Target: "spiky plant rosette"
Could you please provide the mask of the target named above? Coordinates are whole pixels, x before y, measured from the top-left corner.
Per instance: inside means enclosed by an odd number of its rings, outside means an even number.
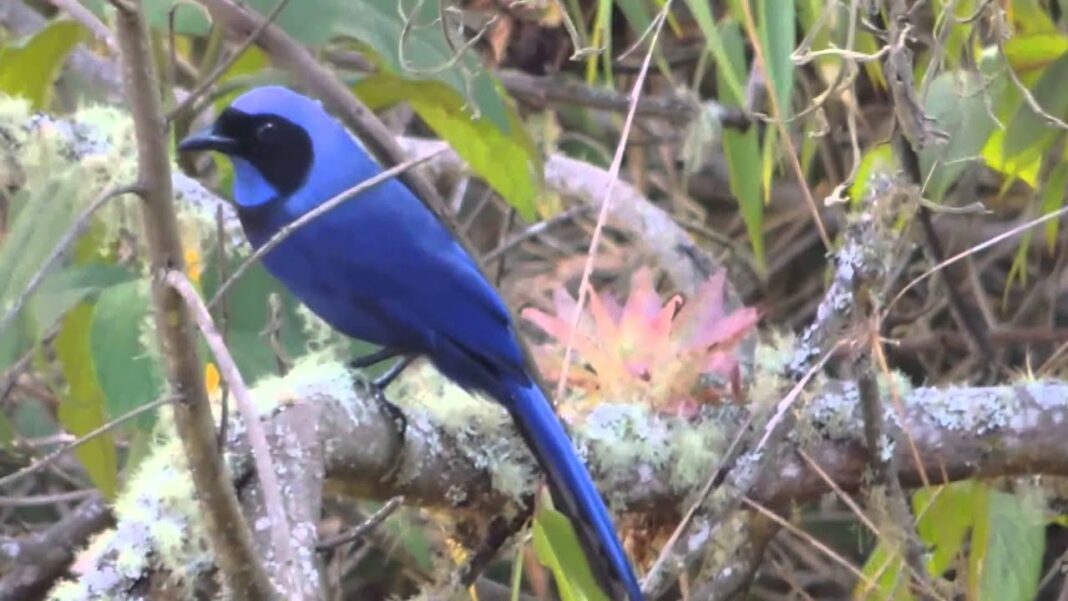
[[[754,328],[760,316],[755,308],[745,307],[728,312],[724,304],[725,272],[720,271],[704,282],[690,300],[677,293],[664,302],[656,290],[652,270],[643,267],[633,274],[628,298],[622,304],[609,292],[590,291],[588,304],[572,337],[571,331],[578,308],[576,299],[564,289],[556,289],[553,299],[555,315],[532,307],[522,311],[522,317],[543,331],[552,342],[534,348],[535,358],[547,379],[558,380],[562,371],[565,346],[572,340],[573,356],[567,374],[567,384],[581,400],[562,404],[561,411],[583,415],[602,401],[643,403],[660,412],[686,416],[693,415],[700,406],[738,395],[740,377],[737,346]]]

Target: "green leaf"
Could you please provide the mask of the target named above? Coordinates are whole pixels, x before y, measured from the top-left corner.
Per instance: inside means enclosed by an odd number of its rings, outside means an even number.
[[[75,436],[81,436],[105,423],[105,399],[95,376],[94,361],[89,342],[90,322],[93,310],[92,304],[83,303],[71,311],[64,320],[62,328],[55,341],[56,356],[69,388],[62,396],[58,412],[59,421],[68,432]],[[114,498],[117,486],[117,458],[113,439],[109,433],[93,438],[74,451],[94,484],[107,499]]]
[[[1035,598],[1040,575],[1045,543],[1046,520],[1042,510],[1042,502],[1037,493],[1008,494],[998,491],[991,491],[988,498],[986,519],[989,523],[986,543],[987,547],[980,580],[980,598],[1004,601],[1029,601]]]
[[[253,76],[270,68],[270,62],[268,56],[256,46],[250,46],[241,55],[222,75],[219,79],[218,84],[231,83]],[[232,103],[234,99],[244,91],[239,87],[218,96],[213,103],[217,112],[221,112]]]
[[[880,144],[867,149],[864,153],[850,188],[849,194],[851,203],[855,206],[867,199],[873,177],[881,175],[890,175],[897,167],[893,150],[890,144]]]
[[[80,180],[71,171],[59,174],[34,191],[24,190],[17,194],[11,204],[14,215],[10,227],[0,245],[0,315],[6,314],[42,267],[65,232],[70,228],[78,213]],[[0,338],[4,338],[4,331],[0,330]]]
[[[105,414],[113,419],[157,398],[163,390],[163,378],[159,365],[144,345],[143,327],[149,315],[148,281],[136,280],[110,287],[101,292],[93,309],[89,335],[95,375],[105,399]],[[135,420],[135,426],[143,430],[150,429],[154,421],[154,413],[148,413]]]
[[[751,127],[743,131],[733,128],[725,129],[722,135],[731,192],[737,198],[758,267],[762,271],[765,265],[763,230],[763,201],[761,193],[762,174],[761,169],[762,162],[757,128]],[[718,35],[722,42],[725,57],[731,69],[744,70],[744,44],[738,24],[735,20],[724,20]],[[719,68],[717,72],[717,82],[721,91],[720,101],[726,106],[742,106],[745,97],[733,93],[725,78],[729,69]]]
[[[416,15],[411,15],[414,25],[406,29],[405,17],[400,14],[396,0],[338,0],[343,10],[340,21],[336,23],[337,33],[350,36],[371,49],[383,67],[404,78],[437,80],[449,86],[470,104],[476,117],[485,117],[505,134],[510,134],[512,128],[507,107],[499,91],[499,84],[482,66],[474,52],[462,51],[462,40],[452,40],[451,45],[444,37],[444,28],[440,24],[440,2],[423,1],[410,6],[422,6]]]
[[[925,105],[925,112],[937,121],[937,126],[949,134],[949,142],[943,145],[929,145],[920,152],[921,171],[926,181],[925,196],[935,201],[940,201],[948,189],[969,166],[975,163],[968,159],[977,159],[996,125],[988,110],[986,98],[1000,91],[1004,78],[991,82],[986,82],[978,74],[956,71],[943,73],[931,81]]]
[[[1017,35],[1007,40],[1004,45],[1004,54],[1009,64],[1016,72],[1020,73],[1045,67],[1068,51],[1068,36],[1058,33],[1041,33],[1030,35]]]
[[[616,0],[616,5],[620,10],[634,35],[640,36],[650,30],[653,22],[648,3],[644,0]],[[657,67],[664,76],[670,77],[671,69],[664,56],[662,47],[659,43],[653,49],[653,59]]]
[[[27,307],[27,314],[31,316],[36,327],[36,335],[41,336],[68,311],[87,297],[103,289],[135,278],[136,276],[121,266],[97,263],[82,265],[72,265],[52,273],[44,279],[37,293]]]
[[[858,581],[854,588],[854,599],[878,599],[882,601],[912,601],[914,598],[909,589],[909,578],[907,573],[904,569],[903,555],[899,545],[892,545],[887,541],[881,539],[869,557],[862,570],[866,578]],[[872,582],[877,595],[872,595],[872,587],[867,586],[867,582]]]
[[[912,502],[914,514],[920,516],[917,526],[917,533],[931,553],[928,563],[928,571],[931,575],[940,576],[951,566],[962,547],[966,536],[975,522],[977,508],[981,506],[980,501],[985,493],[985,484],[969,480],[943,486],[920,489],[913,495]]]
[[[1042,196],[1041,212],[1043,216],[1051,213],[1062,208],[1064,200],[1064,191],[1068,186],[1068,162],[1062,161],[1054,167],[1043,189]],[[1059,219],[1052,219],[1044,226],[1046,243],[1051,254],[1055,247],[1059,223]]]
[[[586,78],[587,84],[593,84],[596,77],[596,66],[599,58],[604,66],[604,77],[607,82],[613,80],[611,59],[612,55],[612,28],[613,0],[598,0],[594,21],[591,42],[592,46],[601,51],[592,53],[587,57],[586,72]]]
[[[388,74],[375,74],[361,80],[355,87],[355,91],[374,111],[405,100],[436,134],[448,142],[461,158],[528,221],[535,218],[535,204],[541,185],[542,166],[539,154],[514,109],[509,108],[510,134],[504,133],[485,118],[473,119],[465,110],[460,96],[440,82],[407,80]]]
[[[1011,3],[1012,17],[1012,22],[1016,27],[1015,33],[1019,35],[1056,31],[1056,26],[1049,16],[1046,9],[1040,4],[1040,0],[1015,0]]]
[[[763,51],[765,63],[765,72],[768,78],[768,85],[772,87],[781,113],[779,118],[788,119],[792,112],[790,101],[792,95],[794,66],[791,56],[795,46],[795,2],[784,2],[780,0],[758,0],[758,33]]]
[[[565,515],[549,507],[547,503],[539,507],[533,522],[534,550],[540,562],[553,572],[562,601],[607,601],[607,597],[596,584],[586,558],[570,522]]]
[[[476,116],[484,116],[507,134],[510,128],[506,107],[495,80],[483,67],[477,55],[465,46],[463,38],[446,40],[445,32],[456,28],[443,27],[440,20],[441,2],[423,0],[399,3],[395,0],[291,0],[275,18],[275,23],[301,43],[315,47],[336,39],[351,39],[358,43],[383,70],[410,79],[437,80],[447,85],[465,99]],[[200,22],[194,3],[194,8],[184,7],[178,11],[178,32],[195,35],[207,34],[206,22]],[[173,0],[151,0],[148,14],[150,22],[157,28],[167,28],[167,12]],[[246,4],[262,15],[268,14],[277,6],[278,0],[247,0]],[[457,17],[447,14],[447,21],[452,25]]]
[[[706,0],[686,0],[686,4],[705,38],[706,47],[715,60],[717,67],[717,78],[721,78],[722,84],[719,88],[722,97],[724,89],[729,91],[730,97],[737,99],[744,99],[745,93],[742,83],[745,68],[744,57],[741,63],[729,57],[720,34],[722,30],[716,25],[712,12],[711,3]]]
[[[1051,127],[1046,118],[1037,114],[1028,104],[1024,103],[1017,109],[1015,116],[1009,124],[1005,135],[1003,151],[1008,159],[1017,158],[1029,150],[1043,150],[1049,146],[1060,132],[1057,128]],[[1044,71],[1031,91],[1035,99],[1044,112],[1063,119],[1068,112],[1068,94],[1064,93],[1063,85],[1068,77],[1068,55],[1062,55]]]
[[[20,96],[28,99],[33,110],[45,110],[49,105],[52,86],[67,56],[82,39],[84,35],[84,28],[75,22],[66,20],[58,20],[52,22],[27,40],[11,44],[0,48],[0,91],[13,96]]]
[[[260,377],[277,373],[277,365],[274,351],[263,334],[268,328],[269,314],[268,299],[271,294],[278,294],[282,301],[280,337],[283,349],[291,358],[308,353],[309,338],[303,327],[303,322],[296,312],[298,304],[284,287],[267,273],[258,261],[230,290],[228,304],[230,308],[225,321],[225,336],[233,357],[246,381],[253,382]],[[205,268],[201,278],[205,299],[213,297],[219,281],[218,262],[215,255],[205,255]],[[241,259],[232,257],[228,262],[228,273],[233,273]]]

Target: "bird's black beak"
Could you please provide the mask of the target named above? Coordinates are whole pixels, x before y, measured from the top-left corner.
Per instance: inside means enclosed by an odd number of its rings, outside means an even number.
[[[215,133],[213,129],[211,128],[192,134],[179,142],[176,149],[181,152],[211,150],[217,151],[226,154],[230,154],[238,151],[238,142],[232,138]]]

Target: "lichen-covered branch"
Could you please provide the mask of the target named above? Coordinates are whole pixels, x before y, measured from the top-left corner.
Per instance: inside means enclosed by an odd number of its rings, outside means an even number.
[[[107,527],[111,522],[111,515],[102,497],[95,495],[85,500],[66,516],[49,527],[18,538],[0,537],[0,568],[4,573],[0,580],[0,601],[17,601],[41,596],[65,570],[73,559],[76,547],[81,544],[91,535]]]
[[[468,515],[507,515],[518,508],[536,483],[534,464],[503,410],[489,401],[473,398],[444,381],[430,366],[416,367],[388,393],[407,415],[409,426],[401,449],[391,413],[341,363],[322,356],[300,360],[286,377],[261,380],[252,391],[274,444],[292,450],[294,469],[280,469],[280,476],[295,502],[307,494],[304,518],[295,520],[312,540],[320,474],[360,497],[384,499],[403,494],[408,503]],[[1068,429],[1068,384],[1054,380],[986,388],[916,389],[904,395],[906,425],[888,410],[885,421],[909,429],[930,473],[946,473],[950,479],[1028,474],[1068,475],[1062,443]],[[694,421],[656,415],[637,405],[604,404],[573,428],[575,440],[612,507],[671,522],[715,464],[745,412],[732,405],[709,409]],[[67,592],[101,579],[101,569],[111,581],[136,586],[132,575],[140,569],[182,574],[198,582],[213,561],[193,539],[204,534],[178,446],[174,441],[160,445],[115,507],[118,526],[93,547],[96,570],[65,586]],[[845,491],[859,489],[869,465],[856,387],[849,382],[816,382],[809,402],[798,410],[797,426],[748,495],[763,504],[779,507],[827,492],[828,483],[797,456],[800,447]],[[230,434],[232,453],[229,459],[235,479],[251,472],[251,458],[239,418],[235,418]],[[905,485],[917,485],[921,478],[902,444],[890,448],[900,459],[898,476]],[[256,501],[245,504],[257,516]]]

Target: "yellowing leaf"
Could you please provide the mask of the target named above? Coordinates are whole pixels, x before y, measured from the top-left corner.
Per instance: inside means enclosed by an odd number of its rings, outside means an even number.
[[[1013,69],[1019,73],[1042,68],[1068,51],[1068,36],[1054,32],[1012,37],[1004,43],[1005,56]]]
[[[1008,157],[1003,151],[1005,135],[1005,130],[995,129],[991,134],[983,148],[981,155],[988,167],[1012,177],[1022,180],[1034,188],[1037,184],[1041,165],[1041,150],[1035,149],[1030,149],[1014,157]]]
[[[69,312],[56,339],[55,346],[57,358],[68,385],[68,391],[62,397],[58,412],[59,420],[65,429],[75,436],[81,436],[105,424],[105,399],[95,375],[93,357],[90,350],[89,335],[93,306],[85,302]],[[115,497],[117,486],[117,458],[113,440],[108,433],[88,441],[74,451],[94,484],[105,498],[111,499]]]
[[[52,85],[66,57],[83,38],[84,29],[74,21],[59,20],[53,22],[27,40],[0,48],[0,91],[13,96],[25,97],[36,111],[48,108]]]
[[[535,202],[541,187],[542,165],[540,156],[514,109],[508,105],[506,113],[511,130],[506,134],[486,117],[473,118],[460,95],[441,82],[409,80],[383,73],[378,73],[365,78],[354,87],[357,95],[374,110],[383,108],[406,101],[437,135],[449,143],[460,157],[527,220],[535,219]]]
[[[566,516],[545,504],[541,504],[535,516],[533,524],[534,536],[534,549],[539,561],[553,572],[562,601],[607,601],[607,597],[596,584],[584,553],[571,524]]]

